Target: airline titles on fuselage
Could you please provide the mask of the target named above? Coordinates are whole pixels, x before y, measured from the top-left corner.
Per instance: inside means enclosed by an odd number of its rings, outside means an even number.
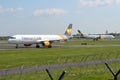
[[[22,40],[41,40],[43,38],[39,37],[32,37],[34,38],[30,37],[22,37]]]

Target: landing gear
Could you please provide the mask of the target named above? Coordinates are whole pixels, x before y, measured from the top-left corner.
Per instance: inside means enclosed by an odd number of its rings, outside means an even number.
[[[51,45],[47,47],[49,48],[53,47],[51,46]]]
[[[17,43],[15,48],[18,48],[18,44]]]
[[[40,48],[40,45],[38,44],[36,44],[36,48]]]

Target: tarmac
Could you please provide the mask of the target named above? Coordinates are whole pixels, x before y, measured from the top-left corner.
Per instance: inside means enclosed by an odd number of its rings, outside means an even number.
[[[113,44],[111,45],[71,45],[73,46],[69,45],[70,46],[66,45],[67,46],[63,45],[65,46],[61,45],[53,45],[52,48],[86,48],[99,47],[116,47],[120,46],[120,44]],[[27,49],[36,48],[35,45],[29,46],[28,47],[21,45],[17,48],[15,48],[15,45],[11,44],[13,45],[0,45],[0,50],[10,50],[23,49]],[[45,47],[40,47],[43,48],[47,48]]]

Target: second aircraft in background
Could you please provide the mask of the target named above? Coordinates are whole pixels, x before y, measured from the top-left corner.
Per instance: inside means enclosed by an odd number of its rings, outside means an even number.
[[[112,35],[104,34],[93,34],[95,35],[91,34],[83,34],[79,29],[78,32],[79,33],[81,38],[91,39],[95,40],[104,39],[113,39],[116,38]]]

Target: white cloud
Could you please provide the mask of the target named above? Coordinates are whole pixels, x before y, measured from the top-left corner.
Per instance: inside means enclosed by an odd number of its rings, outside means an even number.
[[[12,13],[16,12],[20,12],[23,11],[23,8],[8,8],[4,11],[8,12],[12,12]]]
[[[120,0],[79,0],[80,4],[80,6],[107,6],[116,5],[120,5]]]
[[[13,8],[9,8],[4,11],[8,12],[15,12],[15,9]]]
[[[23,11],[23,8],[6,8],[6,9],[1,6],[0,7],[0,13],[7,13],[5,12],[10,13],[20,12]]]
[[[116,0],[116,4],[120,5],[120,0]]]
[[[68,12],[62,9],[50,8],[52,9],[39,9],[34,11],[34,15],[36,16],[45,15],[43,14],[48,15],[63,15],[67,13]]]
[[[17,8],[17,11],[23,11],[25,9],[21,8]]]

